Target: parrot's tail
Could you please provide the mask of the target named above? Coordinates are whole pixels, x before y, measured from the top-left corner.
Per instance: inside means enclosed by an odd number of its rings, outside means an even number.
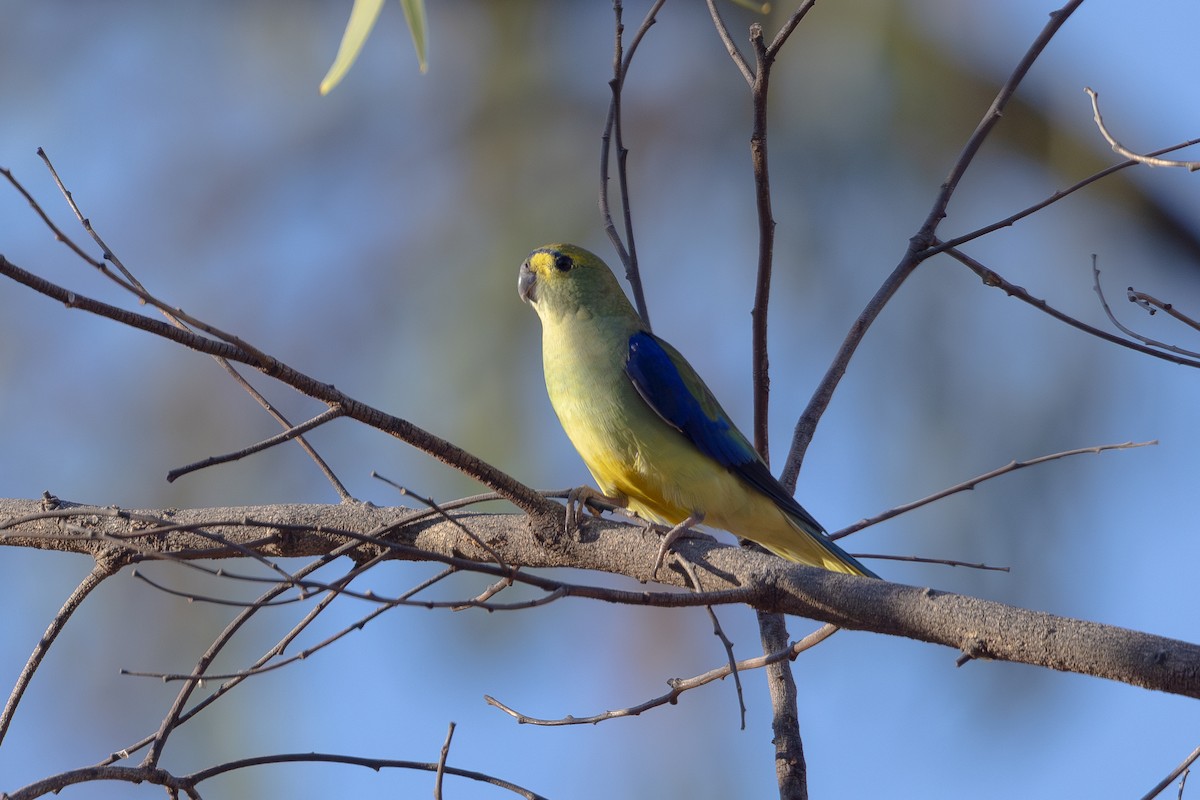
[[[833,572],[876,578],[880,577],[828,538],[822,531],[812,530],[802,521],[785,514],[788,521],[796,530],[798,535],[792,542],[765,544],[768,549],[781,557],[794,562],[820,567]]]

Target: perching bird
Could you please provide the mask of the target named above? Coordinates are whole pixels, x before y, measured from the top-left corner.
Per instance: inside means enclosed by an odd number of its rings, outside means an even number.
[[[672,526],[658,560],[674,537],[702,522],[754,541],[788,560],[843,573],[878,577],[826,537],[823,529],[775,478],[687,361],[670,345],[650,332],[632,307],[610,269],[599,257],[575,245],[550,244],[533,251],[520,268],[518,294],[535,308],[543,327],[543,366],[548,393],[559,421],[607,499],[648,521]],[[595,494],[585,487],[568,499],[568,517],[573,505]]]

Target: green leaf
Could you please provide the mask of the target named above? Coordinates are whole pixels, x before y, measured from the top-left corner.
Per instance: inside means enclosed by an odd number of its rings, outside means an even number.
[[[352,66],[363,46],[377,19],[384,0],[355,0],[349,20],[333,64],[320,84],[320,94],[325,95],[339,83]]]
[[[425,73],[427,69],[426,49],[427,29],[424,0],[400,0],[408,26],[410,30],[418,59],[420,72]]]
[[[731,3],[756,13],[765,14],[770,13],[771,7],[770,2],[754,2],[751,0],[730,0]]]

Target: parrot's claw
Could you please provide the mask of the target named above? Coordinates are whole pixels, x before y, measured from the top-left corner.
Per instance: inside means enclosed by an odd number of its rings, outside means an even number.
[[[652,572],[652,578],[656,578],[658,572],[664,561],[667,554],[673,543],[692,529],[703,522],[705,515],[700,512],[693,512],[689,517],[665,532]]]
[[[598,501],[605,504],[620,507],[624,505],[619,499],[610,497],[587,486],[581,486],[571,490],[566,499],[565,527],[564,532],[569,535],[572,531],[580,529],[585,507],[594,516],[599,517],[602,513],[602,509],[591,501]]]

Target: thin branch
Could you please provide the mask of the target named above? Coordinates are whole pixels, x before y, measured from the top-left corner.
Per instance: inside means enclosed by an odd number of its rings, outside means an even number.
[[[442,791],[443,779],[446,769],[446,761],[448,757],[451,742],[456,725],[452,720],[449,724],[446,738],[441,749],[435,777],[434,796],[435,800],[442,800]]]
[[[1000,120],[1006,108],[1030,69],[1069,18],[1084,0],[1071,0],[1059,9],[1050,13],[1049,20],[1030,46],[994,99],[991,105],[969,138],[946,179],[918,237],[924,241],[930,241],[940,222],[960,181],[973,161],[983,143]]]
[[[855,552],[854,557],[860,560],[872,559],[916,563],[941,565],[955,567],[961,567],[986,571],[1010,572],[1011,568],[1007,566],[995,566],[979,562],[968,562],[952,559],[944,559],[912,555],[882,554],[863,553]]]
[[[286,429],[291,425],[289,419],[252,385],[247,380],[234,366],[224,359],[215,358],[216,363],[256,402],[280,425]],[[353,497],[325,460],[310,444],[304,436],[297,436],[295,440],[329,482],[341,501],[346,502],[352,501]]]
[[[168,737],[176,729],[242,681],[245,677],[239,677],[225,683],[218,692],[201,701],[195,707],[185,714],[185,707],[194,690],[199,686],[199,680],[189,680],[181,687],[171,708],[163,719],[157,732],[149,738],[150,746],[142,763],[143,767],[157,767]],[[240,612],[212,642],[193,668],[191,677],[197,679],[204,676],[212,662],[237,633],[263,605],[291,588],[293,581],[285,581],[275,585],[261,595],[258,602]],[[313,572],[339,557],[350,554],[363,544],[357,540],[341,544],[328,554],[318,558],[298,571],[296,575],[301,578]],[[321,612],[314,609],[313,617]]]
[[[1161,310],[1170,316],[1196,330],[1200,332],[1200,321],[1178,311],[1172,304],[1159,300],[1153,296],[1141,291],[1137,291],[1132,287],[1127,287],[1127,300],[1148,310],[1152,316],[1156,310]]]
[[[225,674],[206,673],[202,676],[186,673],[170,673],[121,670],[121,674],[134,677],[150,677],[164,682],[225,680],[273,671],[296,661],[301,661],[330,645],[354,630],[360,629],[380,614],[395,607],[417,608],[426,610],[447,609],[454,611],[477,609],[489,612],[521,611],[545,606],[571,595],[567,587],[551,590],[539,597],[508,603],[495,603],[487,599],[494,595],[495,591],[481,593],[483,598],[444,600],[409,600],[412,589],[398,598],[383,596],[371,591],[359,592],[319,582],[298,581],[293,584],[307,591],[328,592],[375,604],[378,608],[324,640],[288,660],[260,668],[256,667]],[[150,579],[143,574],[135,572],[134,576],[155,590],[194,602],[257,610],[292,605],[311,598],[303,597],[271,602],[239,601],[201,595],[194,592],[173,589]],[[484,572],[482,565],[468,561],[469,567],[456,566],[446,572]],[[499,582],[506,586],[519,579],[506,577]],[[395,546],[394,553],[411,552],[407,547]],[[220,576],[233,579],[239,578],[227,572]],[[246,581],[264,580],[246,576],[241,576]],[[904,560],[916,560],[915,558],[895,557]],[[435,557],[428,560],[437,561],[442,560]],[[932,564],[945,562],[930,560]],[[437,581],[445,575],[439,574]]]
[[[1058,320],[1068,325],[1098,338],[1165,361],[1191,367],[1200,367],[1200,361],[1180,357],[1115,335],[1085,323],[1055,308],[1043,299],[1034,297],[1024,288],[1008,281],[998,273],[956,248],[946,248],[944,252],[957,260],[979,276],[986,286],[998,288],[1010,296],[1024,302]]]
[[[306,593],[305,597],[283,601],[262,601],[244,602],[205,597],[164,587],[141,575],[134,574],[156,589],[197,602],[210,602],[253,610],[259,610],[297,602],[316,592],[327,593],[313,609],[275,646],[248,668],[231,673],[215,674],[206,672],[202,675],[121,670],[122,675],[153,678],[165,682],[192,681],[234,681],[277,670],[306,659],[355,631],[360,630],[383,613],[397,607],[459,610],[477,607],[490,612],[524,610],[547,605],[569,595],[565,589],[550,589],[542,597],[506,604],[486,602],[492,593],[469,600],[421,601],[410,598],[464,568],[452,566],[429,578],[395,598],[384,597],[370,591],[365,592],[349,590],[348,583],[387,557],[386,552],[355,568],[332,584],[295,579],[290,584]],[[375,609],[324,639],[285,659],[270,661],[282,654],[286,648],[338,596],[349,597],[378,605]],[[497,583],[507,587],[515,581],[510,573]],[[252,581],[265,580],[245,575],[244,580]],[[220,577],[238,578],[225,571]],[[275,581],[270,581],[272,587],[279,584]]]
[[[1098,93],[1089,87],[1085,87],[1085,91],[1089,96],[1093,111],[1093,117],[1098,129],[1114,152],[1126,158],[1151,167],[1176,167],[1194,171],[1200,170],[1200,161],[1184,161],[1158,158],[1152,155],[1144,155],[1133,152],[1118,142],[1109,132],[1104,122],[1098,106]]]
[[[303,423],[289,428],[274,436],[242,449],[222,455],[209,457],[189,465],[170,470],[167,475],[167,481],[171,482],[184,475],[212,466],[236,461],[293,439],[319,426],[344,415],[343,409],[336,404],[320,414]]]
[[[186,778],[196,784],[218,775],[252,766],[293,762],[306,763],[338,763],[363,766],[377,771],[384,768],[397,768],[436,772],[439,766],[435,763],[387,759],[375,759],[357,756],[320,753],[294,753],[243,759],[212,767],[192,774]],[[444,766],[445,774],[466,778],[498,787],[531,800],[548,800],[543,796],[512,783],[484,773],[452,767]]]
[[[752,88],[753,122],[750,145],[759,233],[759,243],[754,302],[751,314],[752,334],[753,440],[760,457],[769,464],[769,357],[767,345],[768,316],[773,264],[774,235],[776,224],[773,218],[768,166],[767,119],[769,78],[774,60],[774,52],[769,52],[764,43],[762,26],[754,23],[749,32],[756,63]]]
[[[188,674],[137,671],[122,669],[119,674],[131,677],[148,677],[164,682],[240,681],[260,674],[274,671],[303,660],[333,644],[352,632],[363,628],[377,616],[402,603],[396,602],[386,602],[371,612],[323,640],[285,659],[271,661],[282,655],[288,646],[339,596],[355,596],[354,593],[343,591],[335,586],[330,586],[325,596],[278,642],[248,668],[233,673],[196,675],[194,671]],[[274,606],[269,602],[241,603],[247,610],[256,611]],[[439,580],[454,570],[444,570],[432,579]],[[354,575],[347,575],[339,582],[348,584]],[[353,570],[356,575],[361,570]],[[407,595],[419,589],[413,589]]]
[[[28,785],[6,795],[7,800],[33,800],[77,784],[99,781],[105,781],[162,786],[173,792],[183,791],[195,799],[200,796],[194,791],[197,785],[211,778],[251,767],[287,763],[340,764],[363,767],[376,771],[387,769],[402,769],[436,772],[439,766],[435,763],[373,758],[351,755],[309,752],[277,754],[229,761],[185,776],[176,776],[163,769],[143,767],[95,766],[68,771]],[[511,792],[529,800],[548,800],[541,795],[505,780],[484,773],[446,766],[444,773],[488,784]]]
[[[188,682],[201,684],[213,681],[238,681],[275,671],[307,659],[353,632],[361,629],[380,615],[396,607],[420,608],[425,610],[444,609],[458,611],[468,608],[475,608],[489,612],[520,611],[540,607],[570,596],[571,590],[565,586],[534,599],[504,604],[470,600],[424,601],[408,600],[408,596],[428,585],[460,570],[448,569],[398,598],[391,599],[373,595],[329,588],[330,595],[320,601],[323,605],[338,595],[365,599],[378,604],[374,610],[317,643],[286,658],[267,663],[270,659],[281,655],[284,649],[326,606],[319,604],[279,643],[253,665],[244,669],[226,673],[184,673],[120,670],[120,674],[127,677],[150,678],[163,683]],[[225,602],[232,605],[255,611],[278,606],[277,603],[243,603]],[[190,599],[209,600],[155,585],[157,589]]]
[[[604,228],[624,267],[639,315],[646,326],[650,328],[650,320],[637,261],[627,177],[627,150],[624,146],[621,121],[621,100],[625,78],[636,50],[649,28],[655,24],[657,14],[666,0],[656,0],[646,15],[631,41],[628,51],[624,53],[622,41],[624,26],[622,20],[623,9],[621,0],[615,0],[613,5],[615,21],[613,77],[609,84],[612,97],[602,137],[600,172],[599,204]],[[623,243],[611,215],[608,196],[609,162],[614,134],[618,161],[618,184],[621,197],[623,222],[628,246]]]
[[[388,484],[396,489],[401,495],[412,497],[438,515],[455,525],[489,555],[493,558],[501,569],[508,571],[509,567],[504,562],[502,557],[491,547],[461,522],[453,517],[430,497],[423,496],[383,476],[373,470],[370,476]]]
[[[1012,226],[1017,222],[1112,174],[1137,165],[1135,160],[1126,160],[1099,171],[1063,190],[1058,191],[1047,198],[1004,219],[967,233],[930,246],[921,255],[926,258],[941,252],[948,248],[956,247],[1001,229]],[[1150,153],[1155,156],[1200,144],[1200,138],[1194,138]]]
[[[135,785],[146,784],[161,786],[176,792],[185,791],[189,797],[193,797],[190,787],[185,788],[183,780],[164,770],[141,767],[106,766],[93,766],[66,771],[45,779],[39,780],[4,795],[5,800],[32,800],[61,792],[62,789],[79,784],[103,781]]]
[[[184,682],[169,710],[163,718],[157,731],[151,738],[150,746],[141,764],[145,768],[157,768],[169,737],[181,725],[185,723],[184,712],[187,703],[193,693],[200,685],[200,680],[217,656],[232,639],[236,632],[255,614],[260,610],[262,604],[256,603],[240,612],[211,643],[193,668],[191,675],[192,680]],[[265,603],[288,589],[290,585],[281,583],[264,593],[260,598],[261,602]]]
[[[622,717],[637,716],[654,708],[676,703],[681,695],[690,690],[727,677],[735,671],[742,672],[763,667],[777,662],[791,660],[837,631],[837,627],[826,625],[798,642],[782,650],[766,655],[741,661],[733,665],[726,664],[694,677],[685,679],[671,679],[667,681],[670,691],[660,696],[630,707],[608,711],[586,717],[569,716],[556,719],[544,719],[532,717],[516,711],[503,703],[488,695],[483,696],[486,702],[515,718],[519,723],[546,726],[593,724]]]
[[[785,22],[767,49],[767,56],[772,61],[802,20],[816,4],[816,0],[804,0],[794,13]]]
[[[71,308],[76,308],[152,334],[200,352],[251,366],[306,395],[343,408],[346,416],[387,433],[427,453],[486,485],[527,513],[561,515],[562,509],[504,472],[461,448],[413,424],[354,399],[329,384],[320,382],[271,357],[264,362],[253,354],[225,341],[218,341],[85,296],[64,288],[20,268],[0,254],[0,273]]]
[[[124,564],[119,558],[97,558],[92,569],[69,596],[52,620],[25,663],[12,690],[0,717],[0,743],[4,739],[21,699],[49,650],[71,617],[89,595],[105,580],[118,572]]]
[[[1092,260],[1093,284],[1094,290],[1098,296],[1102,307],[1109,319],[1118,329],[1149,347],[1168,352],[1190,359],[1200,359],[1200,353],[1156,340],[1136,332],[1119,321],[1111,309],[1103,292],[1098,265],[1098,257],[1093,253]],[[1132,286],[1127,291],[1132,292]],[[1135,300],[1131,296],[1129,300]]]
[[[996,96],[954,163],[921,228],[911,240],[907,251],[852,325],[826,373],[795,427],[791,446],[780,480],[788,490],[794,491],[803,457],[822,417],[853,356],[866,333],[895,293],[924,259],[923,252],[934,242],[936,230],[960,181],[980,148],[999,120],[1012,97],[1029,70],[1082,0],[1072,0],[1051,14],[1049,21],[1033,42]]]
[[[865,519],[830,534],[831,539],[839,539],[863,529],[916,509],[957,493],[974,489],[981,483],[1024,468],[1063,458],[1086,454],[1097,454],[1112,450],[1122,450],[1157,445],[1157,440],[1140,442],[1131,442],[1087,447],[1053,453],[1022,461],[1012,461],[1005,465],[939,491],[924,498],[895,507],[869,518]]]
[[[253,367],[268,362],[271,358],[235,335],[193,317],[178,307],[171,307],[151,294],[124,268],[91,227],[90,221],[84,217],[75,202],[72,194],[61,180],[43,149],[39,147],[37,153],[46,165],[58,187],[81,224],[102,249],[104,261],[98,260],[88,255],[55,226],[50,226],[56,238],[64,242],[87,263],[124,290],[133,295],[143,304],[156,308],[171,322],[185,330],[195,329],[232,345],[254,359]],[[118,275],[108,268],[106,261],[117,265],[122,274]],[[16,180],[9,174],[9,181]],[[49,219],[43,214],[43,220]]]
[[[227,679],[211,676],[213,680],[222,679],[223,683],[211,694],[201,700],[179,716],[177,726],[184,724],[229,692],[248,677],[265,668],[268,661],[277,656],[325,609],[335,596],[331,594],[317,603],[300,622],[273,647],[264,654],[248,669]],[[125,758],[154,742],[157,734],[145,737],[141,740],[111,755],[98,766],[103,766]],[[344,545],[334,554],[327,555],[307,565],[296,574],[301,576],[309,574],[325,566],[339,556],[350,552],[350,545]],[[197,680],[192,676],[180,677],[185,680]]]
[[[737,670],[733,643],[726,635],[712,606],[704,606],[713,626],[713,633],[720,641],[726,652],[727,662],[734,680],[739,709],[740,729],[745,731],[746,725],[746,707],[740,675]],[[701,580],[693,564],[685,558],[676,554],[677,561],[686,572],[693,585],[695,591],[702,591]]]
[[[1156,797],[1182,775],[1186,778],[1186,774],[1190,767],[1200,756],[1200,747],[1197,747],[1192,753],[1157,785],[1141,798],[1141,800],[1152,800]],[[1179,792],[1182,797],[1182,785]]]
[[[124,288],[132,287],[148,295],[146,288],[127,268],[95,230],[76,203],[72,194],[67,188],[44,150],[39,148],[38,153],[77,219],[102,251],[106,260],[114,265],[124,276],[129,285],[116,281]],[[214,356],[215,362],[262,408],[285,430],[292,428],[290,421],[263,395],[246,380],[236,368],[225,359]],[[348,491],[329,466],[302,435],[295,440],[330,483],[342,502],[352,499]],[[191,330],[183,318],[168,310],[162,305],[157,305],[161,313],[173,324],[185,330]],[[104,265],[88,257],[72,244],[73,249],[87,262],[109,277],[113,277]],[[168,482],[174,480],[168,475]]]
[[[102,262],[96,260],[79,246],[58,227],[20,181],[13,174],[9,169],[0,167],[0,172],[27,202],[35,213],[54,236],[55,240],[64,244],[79,258],[102,272],[106,269]],[[70,192],[60,185],[60,189],[66,195],[69,204],[74,204]],[[40,147],[37,154],[44,157]]]
[[[746,80],[748,87],[753,88],[755,77],[753,72],[745,58],[741,54],[717,8],[715,0],[705,0],[715,28],[730,58]]]

